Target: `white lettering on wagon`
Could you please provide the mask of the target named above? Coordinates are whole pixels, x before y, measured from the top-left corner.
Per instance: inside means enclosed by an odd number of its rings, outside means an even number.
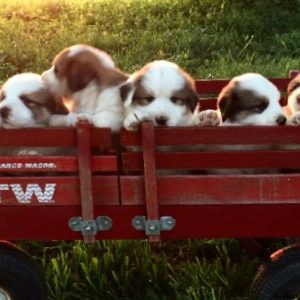
[[[21,168],[30,169],[53,169],[57,168],[57,167],[55,163],[45,162],[40,162],[38,163],[0,163],[0,169],[23,169]]]
[[[2,191],[7,191],[11,189],[16,199],[19,203],[31,203],[33,195],[35,196],[39,203],[52,203],[54,194],[55,193],[56,185],[55,183],[49,183],[45,184],[45,186],[44,191],[39,184],[31,183],[33,184],[27,184],[24,191],[21,185],[22,184],[0,184],[0,202],[2,201],[1,192]]]

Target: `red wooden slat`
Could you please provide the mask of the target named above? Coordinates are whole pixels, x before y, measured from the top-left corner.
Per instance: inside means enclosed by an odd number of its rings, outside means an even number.
[[[263,204],[296,203],[300,204],[300,174],[290,174],[282,175],[278,174],[271,175],[213,175],[193,176],[189,175],[173,176],[161,176],[157,177],[158,191],[158,202],[162,205],[173,205],[177,204],[186,205],[205,205],[212,204],[216,205],[233,204]],[[121,187],[121,195],[123,205],[137,205],[145,203],[144,190],[142,183],[143,181],[143,176],[122,176],[120,181]]]
[[[228,84],[229,80],[227,79],[217,79],[215,80],[195,80],[195,84],[197,92],[201,94],[217,94],[221,91],[224,86]],[[280,91],[284,91],[285,92],[287,88],[287,86],[290,80],[289,78],[270,78],[269,80],[275,84]]]
[[[16,206],[20,205],[25,206],[53,206],[76,205],[80,205],[80,198],[79,181],[78,177],[72,176],[59,177],[61,176],[35,177],[0,177],[0,206],[7,205]],[[109,176],[93,176],[92,182],[94,203],[100,205],[115,205],[119,204],[118,182],[118,177],[111,175]]]
[[[92,185],[91,162],[91,151],[90,147],[91,141],[90,127],[88,122],[80,122],[76,128],[77,135],[78,153],[79,176],[80,188],[80,195],[81,203],[82,217],[83,221],[87,221],[94,220],[94,206],[92,192]],[[83,233],[83,238],[86,243],[90,243],[94,241],[94,236],[88,235]]]
[[[25,172],[31,173],[44,172],[73,172],[78,171],[78,163],[76,157],[68,156],[60,157],[46,156],[19,156],[1,157],[0,155],[0,172],[18,172],[16,173]],[[116,156],[109,155],[105,156],[92,156],[92,171],[103,171],[101,172],[117,171],[117,160]]]
[[[27,128],[23,129],[0,129],[0,147],[15,147],[19,146],[28,147],[72,147],[76,146],[76,133],[75,128]],[[91,144],[94,146],[100,146],[104,148],[109,148],[112,142],[112,138],[110,129],[102,128],[91,128]],[[30,136],[32,138],[27,138]]]
[[[247,145],[252,144],[300,144],[300,127],[284,126],[245,126],[237,127],[235,126],[231,127],[221,126],[219,127],[204,127],[200,128],[194,127],[158,128],[155,129],[155,133],[156,145],[184,145],[205,144],[203,145],[213,144],[234,145],[243,144]],[[125,146],[141,145],[141,138],[139,132],[130,132],[123,129],[121,132],[121,144]]]
[[[165,205],[158,207],[162,215],[173,216],[176,220],[176,226],[173,230],[160,233],[162,239],[213,238],[239,238],[280,237],[300,237],[300,204],[279,204],[269,205],[259,204],[257,205],[176,205]],[[80,233],[72,231],[68,226],[68,220],[72,217],[80,215],[80,206],[40,207],[11,207],[0,207],[0,239],[17,240],[70,240],[82,238]],[[145,233],[135,230],[131,224],[132,217],[145,214],[145,206],[95,206],[95,216],[109,216],[113,222],[113,226],[108,232],[98,232],[96,239],[145,239]]]
[[[144,177],[145,191],[146,203],[147,219],[148,221],[159,220],[159,216],[157,194],[157,185],[156,172],[155,149],[155,145],[154,128],[152,122],[144,122],[142,125],[142,133],[143,155],[143,161]],[[150,242],[156,242],[160,240],[160,235],[149,235],[148,237]]]
[[[156,152],[157,169],[184,170],[196,170],[216,168],[236,169],[243,168],[287,168],[300,169],[300,151],[229,151],[224,152]],[[143,159],[141,153],[131,153],[122,153],[123,169],[127,171],[141,170],[143,167]]]

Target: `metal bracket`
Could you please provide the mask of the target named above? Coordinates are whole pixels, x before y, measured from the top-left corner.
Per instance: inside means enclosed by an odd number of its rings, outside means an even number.
[[[88,220],[84,221],[83,222],[82,217],[74,217],[70,218],[68,223],[71,230],[76,231],[81,231],[82,235],[92,236],[96,235],[98,231],[108,231],[112,226],[112,219],[107,216],[99,216],[94,220]]]
[[[137,230],[142,230],[146,232],[146,235],[159,235],[161,231],[168,231],[173,230],[176,224],[176,221],[173,217],[169,216],[163,216],[158,220],[147,220],[145,216],[137,216],[132,219],[132,226]]]

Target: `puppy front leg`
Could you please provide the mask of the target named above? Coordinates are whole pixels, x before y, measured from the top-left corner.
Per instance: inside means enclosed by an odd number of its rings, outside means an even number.
[[[55,115],[55,114],[50,117],[49,124],[50,127],[75,127],[78,121],[82,120],[86,120],[90,122],[91,118],[92,117],[88,114],[80,113],[76,113],[72,112],[66,115],[58,115],[60,114]]]
[[[197,126],[203,127],[204,126],[217,126],[221,124],[221,118],[216,110],[206,110],[205,111],[201,111],[196,113],[194,116],[194,125]]]
[[[129,131],[137,131],[139,128],[140,123],[144,121],[149,120],[149,117],[141,112],[139,111],[135,111],[127,115],[127,116],[124,121],[124,128]]]
[[[294,114],[287,118],[287,120],[286,125],[295,126],[300,126],[300,111],[296,112]]]

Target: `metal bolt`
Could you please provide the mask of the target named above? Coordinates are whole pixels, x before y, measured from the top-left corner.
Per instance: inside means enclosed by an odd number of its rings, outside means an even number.
[[[141,224],[140,220],[136,220],[135,223],[136,225],[140,225]]]
[[[71,226],[77,226],[79,224],[79,220],[74,218],[74,219],[71,220]]]
[[[149,228],[150,231],[155,231],[156,230],[156,226],[154,225],[150,225]]]
[[[173,225],[173,221],[172,220],[168,220],[167,223],[169,225]]]
[[[86,232],[90,232],[94,230],[93,229],[92,225],[86,225],[84,228],[84,229]]]

